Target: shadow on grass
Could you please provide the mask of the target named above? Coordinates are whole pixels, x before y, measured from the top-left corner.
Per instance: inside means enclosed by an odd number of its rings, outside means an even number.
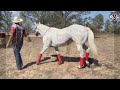
[[[65,61],[70,62],[79,62],[80,61],[80,57],[69,57],[61,56],[62,62],[63,64]],[[94,64],[96,66],[101,66],[98,61],[98,60],[93,58],[89,58],[89,62],[90,64]],[[57,57],[57,55],[50,55],[53,57]],[[59,61],[56,59],[55,61],[51,61],[54,62]],[[86,63],[85,64],[86,66]]]
[[[36,61],[28,63],[21,69],[24,69],[37,63],[36,62]],[[50,57],[46,57],[39,62],[47,61],[46,60],[50,59]]]
[[[78,57],[69,57],[61,56],[62,61],[62,65],[64,62],[79,62],[80,60],[80,58]],[[99,61],[93,58],[89,58],[89,62],[90,64],[94,64],[96,66],[102,66],[97,62]],[[35,64],[36,64],[36,60],[35,62],[31,62],[25,65],[23,68],[24,69]],[[40,63],[41,64],[48,63],[49,62],[43,62],[45,63],[42,62],[48,60],[50,59],[50,57],[46,57],[39,62],[41,62],[43,63]],[[51,55],[52,57],[56,57],[58,56],[56,55]],[[57,62],[58,61],[57,57],[56,60],[54,61],[51,62]],[[85,65],[86,67],[86,63],[84,63]]]

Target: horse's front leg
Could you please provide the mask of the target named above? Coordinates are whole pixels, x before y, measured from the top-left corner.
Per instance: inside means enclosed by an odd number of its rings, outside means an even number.
[[[50,46],[43,45],[42,51],[41,51],[36,63],[38,65],[39,64],[43,54],[49,47]]]
[[[59,66],[62,62],[62,61],[59,51],[58,47],[54,47],[55,50],[57,55],[58,61]]]
[[[82,45],[77,45],[78,49],[80,52],[80,63],[78,67],[79,68],[83,68],[84,66],[84,50]]]

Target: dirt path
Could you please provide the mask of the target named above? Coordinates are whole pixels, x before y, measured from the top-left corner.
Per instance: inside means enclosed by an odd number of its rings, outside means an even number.
[[[40,65],[36,65],[35,63],[39,54],[39,53],[42,48],[42,40],[40,37],[36,38],[32,38],[32,42],[30,42],[24,41],[24,45],[21,51],[22,56],[24,65],[24,69],[20,71],[16,70],[16,66],[13,53],[12,48],[6,48],[8,49],[0,48],[0,78],[15,79],[116,79],[120,78],[120,36],[112,34],[105,34],[103,35],[101,34],[97,35],[95,39],[96,40],[95,42],[98,48],[98,57],[95,58],[95,57],[90,54],[90,60],[92,60],[97,62],[101,65],[99,66],[94,65],[90,68],[86,67],[82,69],[78,69],[77,67],[79,63],[79,53],[75,44],[76,43],[71,43],[70,45],[62,47],[59,48],[61,53],[62,59],[64,63],[62,65],[58,65],[56,61],[56,57],[54,55],[56,54],[53,48],[51,48],[45,52],[45,53],[42,58],[41,63]],[[67,51],[68,49],[66,48],[69,48],[69,52]]]

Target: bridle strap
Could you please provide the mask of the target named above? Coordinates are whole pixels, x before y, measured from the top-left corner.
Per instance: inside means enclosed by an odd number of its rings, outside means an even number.
[[[44,33],[45,34],[41,37],[43,37],[51,27]]]

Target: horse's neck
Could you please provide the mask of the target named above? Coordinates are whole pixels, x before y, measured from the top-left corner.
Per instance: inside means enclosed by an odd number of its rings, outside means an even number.
[[[41,24],[40,26],[39,24],[40,31],[40,33],[43,37],[47,31],[48,31],[50,27],[46,26]]]

